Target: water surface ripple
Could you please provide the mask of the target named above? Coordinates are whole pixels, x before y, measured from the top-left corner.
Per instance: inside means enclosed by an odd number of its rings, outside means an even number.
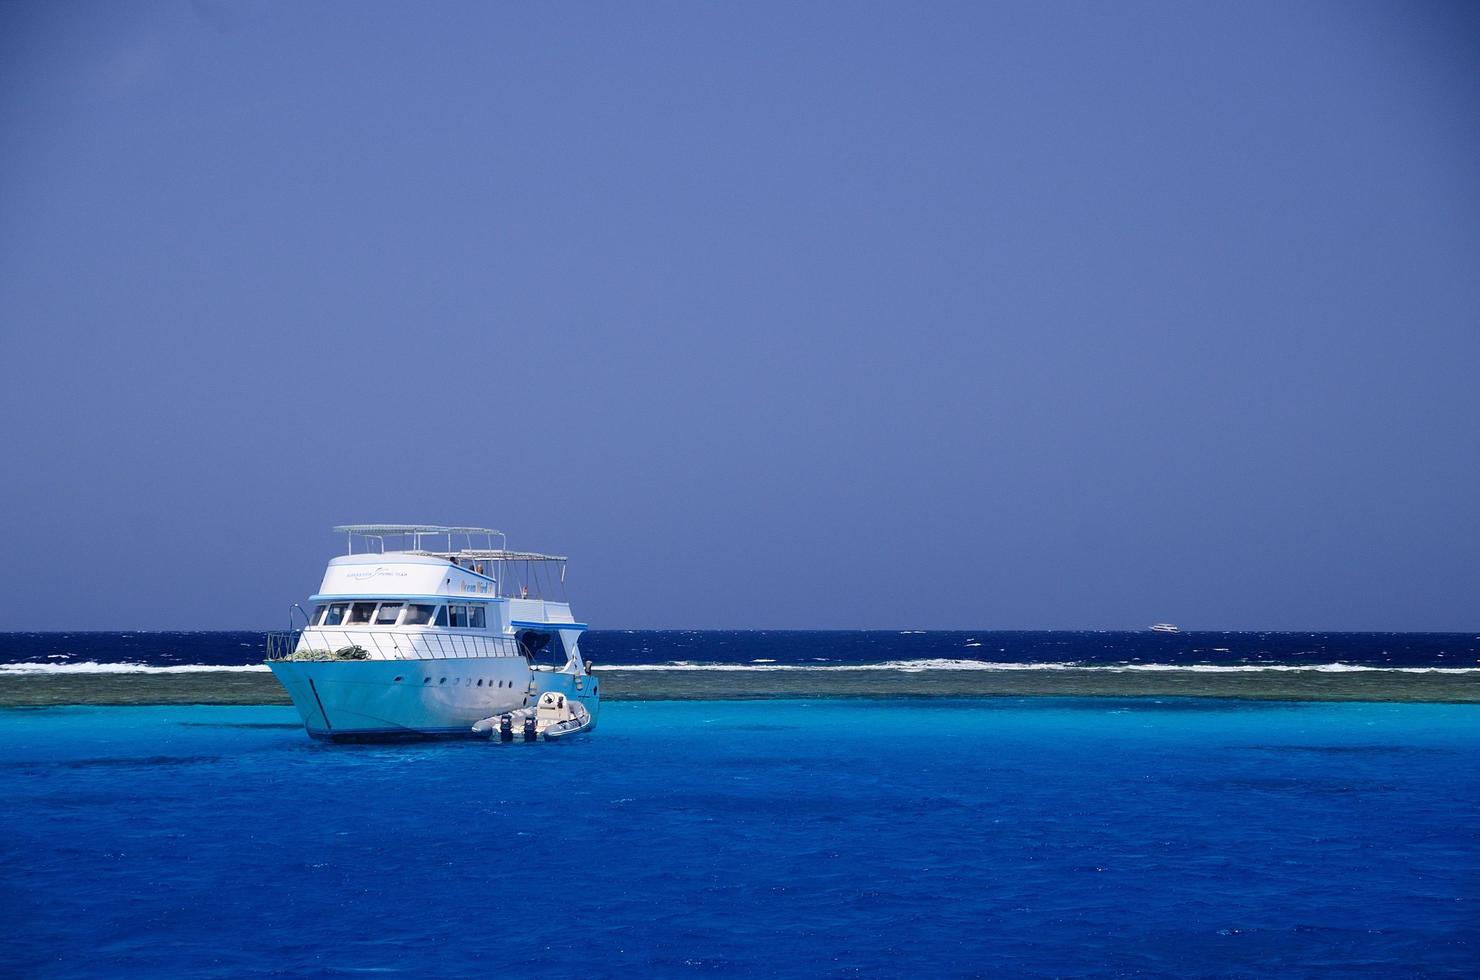
[[[6,924],[0,948],[10,972],[28,976],[325,974],[598,976],[619,973],[818,976],[929,975],[1473,976],[1480,971],[1476,902],[1480,879],[1480,707],[1461,705],[1249,703],[1074,699],[610,703],[596,735],[561,745],[499,746],[477,743],[329,746],[307,741],[289,709],[264,706],[0,710],[0,820]]]

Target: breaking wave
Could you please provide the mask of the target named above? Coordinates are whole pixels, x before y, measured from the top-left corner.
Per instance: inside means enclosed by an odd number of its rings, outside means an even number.
[[[1302,665],[1281,663],[1209,664],[1040,662],[1036,663],[996,662],[967,659],[932,658],[849,664],[826,663],[786,664],[760,660],[749,663],[709,663],[682,661],[628,665],[613,663],[596,665],[597,672],[770,672],[835,673],[869,671],[924,672],[929,671],[1004,671],[1023,672],[1070,671],[1105,673],[1163,672],[1214,673],[1310,672],[1325,673],[1429,674],[1480,674],[1480,667],[1392,667],[1339,663]],[[244,673],[267,672],[266,664],[229,665],[187,664],[161,666],[130,662],[114,663],[87,661],[78,663],[32,662],[0,664],[0,676],[37,676],[46,675]]]
[[[1093,664],[1069,662],[1020,663],[938,658],[934,659],[900,660],[869,664],[762,664],[698,663],[683,661],[660,664],[619,665],[597,665],[597,671],[759,671],[824,672],[889,671],[916,672],[936,670],[955,671],[1058,671],[1239,673],[1262,672],[1326,672],[1480,674],[1480,668],[1389,667],[1336,663],[1309,665],[1254,663],[1235,665],[1144,663],[1134,664]]]
[[[105,663],[93,661],[74,663],[49,663],[31,662],[0,664],[0,676],[103,674],[174,674],[232,672],[266,672],[269,668],[264,664],[224,665],[191,664],[159,666],[136,663]]]

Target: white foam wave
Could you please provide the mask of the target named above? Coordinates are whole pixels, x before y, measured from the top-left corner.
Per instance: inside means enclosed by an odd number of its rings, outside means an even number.
[[[91,674],[177,674],[223,672],[261,672],[269,669],[265,664],[227,665],[184,664],[180,665],[158,666],[136,663],[106,663],[91,661],[74,663],[47,663],[33,662],[0,664],[0,676]]]
[[[1341,663],[1314,665],[1259,663],[1236,665],[1142,663],[1109,664],[1088,664],[1068,662],[1023,663],[935,658],[863,664],[783,664],[761,661],[746,663],[701,663],[686,661],[636,665],[600,664],[597,671],[636,672],[792,672],[817,673],[872,671],[920,672],[929,671],[1082,671],[1114,673],[1157,672],[1232,673],[1287,672],[1355,673],[1480,674],[1480,667],[1388,667]],[[180,674],[225,672],[267,672],[266,664],[228,665],[190,664],[160,666],[137,663],[107,663],[87,661],[75,663],[54,663],[34,662],[0,664],[0,676],[95,674]]]
[[[1274,672],[1310,672],[1333,673],[1357,672],[1392,673],[1480,674],[1480,668],[1389,667],[1336,663],[1317,665],[1272,664],[1262,663],[1231,665],[1141,663],[1135,664],[1087,664],[1066,662],[1023,663],[949,659],[920,659],[869,664],[737,664],[678,662],[666,664],[606,665],[599,669],[613,671],[691,671],[734,672],[758,671],[809,672],[847,672],[887,670],[905,672],[940,670],[971,671],[1084,671],[1117,673],[1150,672],[1239,673]]]

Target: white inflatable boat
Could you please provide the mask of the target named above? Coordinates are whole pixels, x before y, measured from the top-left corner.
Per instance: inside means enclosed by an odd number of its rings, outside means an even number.
[[[583,704],[558,692],[546,691],[540,698],[536,706],[523,708],[480,720],[472,726],[472,733],[501,742],[552,740],[579,733],[591,727],[592,721],[590,713]]]

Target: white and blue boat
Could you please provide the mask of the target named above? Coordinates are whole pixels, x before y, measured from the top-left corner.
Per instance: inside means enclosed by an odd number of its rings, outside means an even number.
[[[504,535],[495,529],[425,525],[345,525],[333,529],[348,536],[348,553],[331,559],[308,608],[293,606],[304,619],[302,627],[268,635],[267,664],[288,692],[311,737],[332,740],[412,736],[487,735],[488,722],[504,715],[539,716],[552,735],[593,728],[599,711],[599,685],[582,656],[578,642],[587,625],[576,622],[563,595],[566,556],[508,550]],[[538,709],[547,692],[567,711],[560,719]]]

